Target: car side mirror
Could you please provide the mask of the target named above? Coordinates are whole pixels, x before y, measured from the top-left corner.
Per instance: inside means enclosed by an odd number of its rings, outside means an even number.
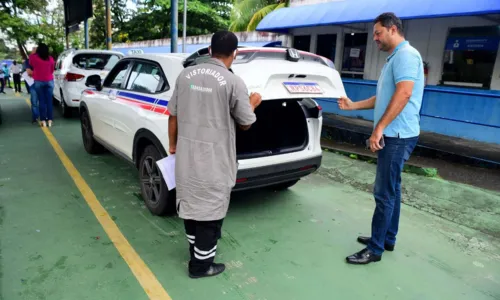
[[[87,77],[85,84],[88,87],[94,87],[99,91],[103,90],[102,89],[102,81],[100,76],[98,75],[91,75]]]

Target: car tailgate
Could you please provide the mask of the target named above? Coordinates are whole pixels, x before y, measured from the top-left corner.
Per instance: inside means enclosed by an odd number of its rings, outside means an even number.
[[[242,64],[240,65],[236,64],[232,67],[235,74],[241,77],[247,85],[249,92],[259,92],[262,96],[262,100],[283,99],[318,98],[338,98],[346,95],[344,87],[338,72],[333,68],[315,63],[306,62],[272,61],[263,61],[255,61],[248,65]]]

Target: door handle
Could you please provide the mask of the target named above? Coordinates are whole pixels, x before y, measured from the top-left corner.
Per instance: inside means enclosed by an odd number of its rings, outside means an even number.
[[[110,90],[108,94],[108,98],[111,100],[115,100],[116,99],[116,95],[117,91],[113,90]]]

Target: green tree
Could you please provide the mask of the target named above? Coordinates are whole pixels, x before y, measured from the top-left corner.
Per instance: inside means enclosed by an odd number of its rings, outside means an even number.
[[[112,25],[113,30],[112,41],[117,42],[128,42],[128,33],[124,30],[126,23],[131,17],[130,13],[126,6],[127,0],[112,0],[111,3]]]
[[[49,46],[52,55],[55,59],[64,50],[65,40],[63,0],[57,0],[55,8],[48,9],[48,0],[0,0],[0,30],[6,34],[8,39],[17,45],[19,53],[23,59],[30,55],[26,45],[30,41],[36,43],[43,42]],[[71,45],[81,47],[82,41],[82,32],[71,33],[69,37]]]
[[[93,6],[94,4],[93,11],[94,17],[90,20],[89,33],[89,47],[93,49],[104,49],[106,46],[106,24],[105,9],[105,5],[104,0],[93,0]]]
[[[5,39],[0,39],[0,60],[5,59],[15,59],[19,61],[21,60],[21,58],[17,49],[15,48],[9,48],[6,44],[4,40]]]
[[[289,5],[289,0],[241,0],[235,0],[233,8],[231,12],[230,23],[229,30],[236,32],[247,31],[255,31],[258,24],[262,21],[265,16],[275,10],[290,6]]]
[[[143,0],[138,2],[138,9],[136,13],[130,16],[130,20],[125,23],[123,27],[119,30],[119,34],[131,41],[139,41],[166,38],[170,37],[171,11],[171,4],[170,0]],[[229,24],[230,0],[221,0],[213,2],[208,0],[189,0],[187,10],[187,25],[186,32],[187,36],[206,34],[222,29],[227,28]],[[179,23],[178,30],[178,35],[182,36],[183,5],[183,1],[179,1],[178,19]]]
[[[39,31],[36,25],[24,16],[38,13],[44,9],[48,5],[47,0],[0,0],[0,30],[6,34],[8,39],[14,41],[17,46],[21,56],[24,58],[27,54],[26,41],[36,37]]]

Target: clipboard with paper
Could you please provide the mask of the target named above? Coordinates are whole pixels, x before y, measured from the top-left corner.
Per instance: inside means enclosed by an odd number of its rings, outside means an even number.
[[[172,154],[156,162],[157,165],[161,172],[168,189],[170,191],[176,187],[175,174],[175,154]]]
[[[28,86],[32,86],[34,82],[34,79],[27,74],[27,72],[24,72],[22,75],[22,77],[28,85]]]

